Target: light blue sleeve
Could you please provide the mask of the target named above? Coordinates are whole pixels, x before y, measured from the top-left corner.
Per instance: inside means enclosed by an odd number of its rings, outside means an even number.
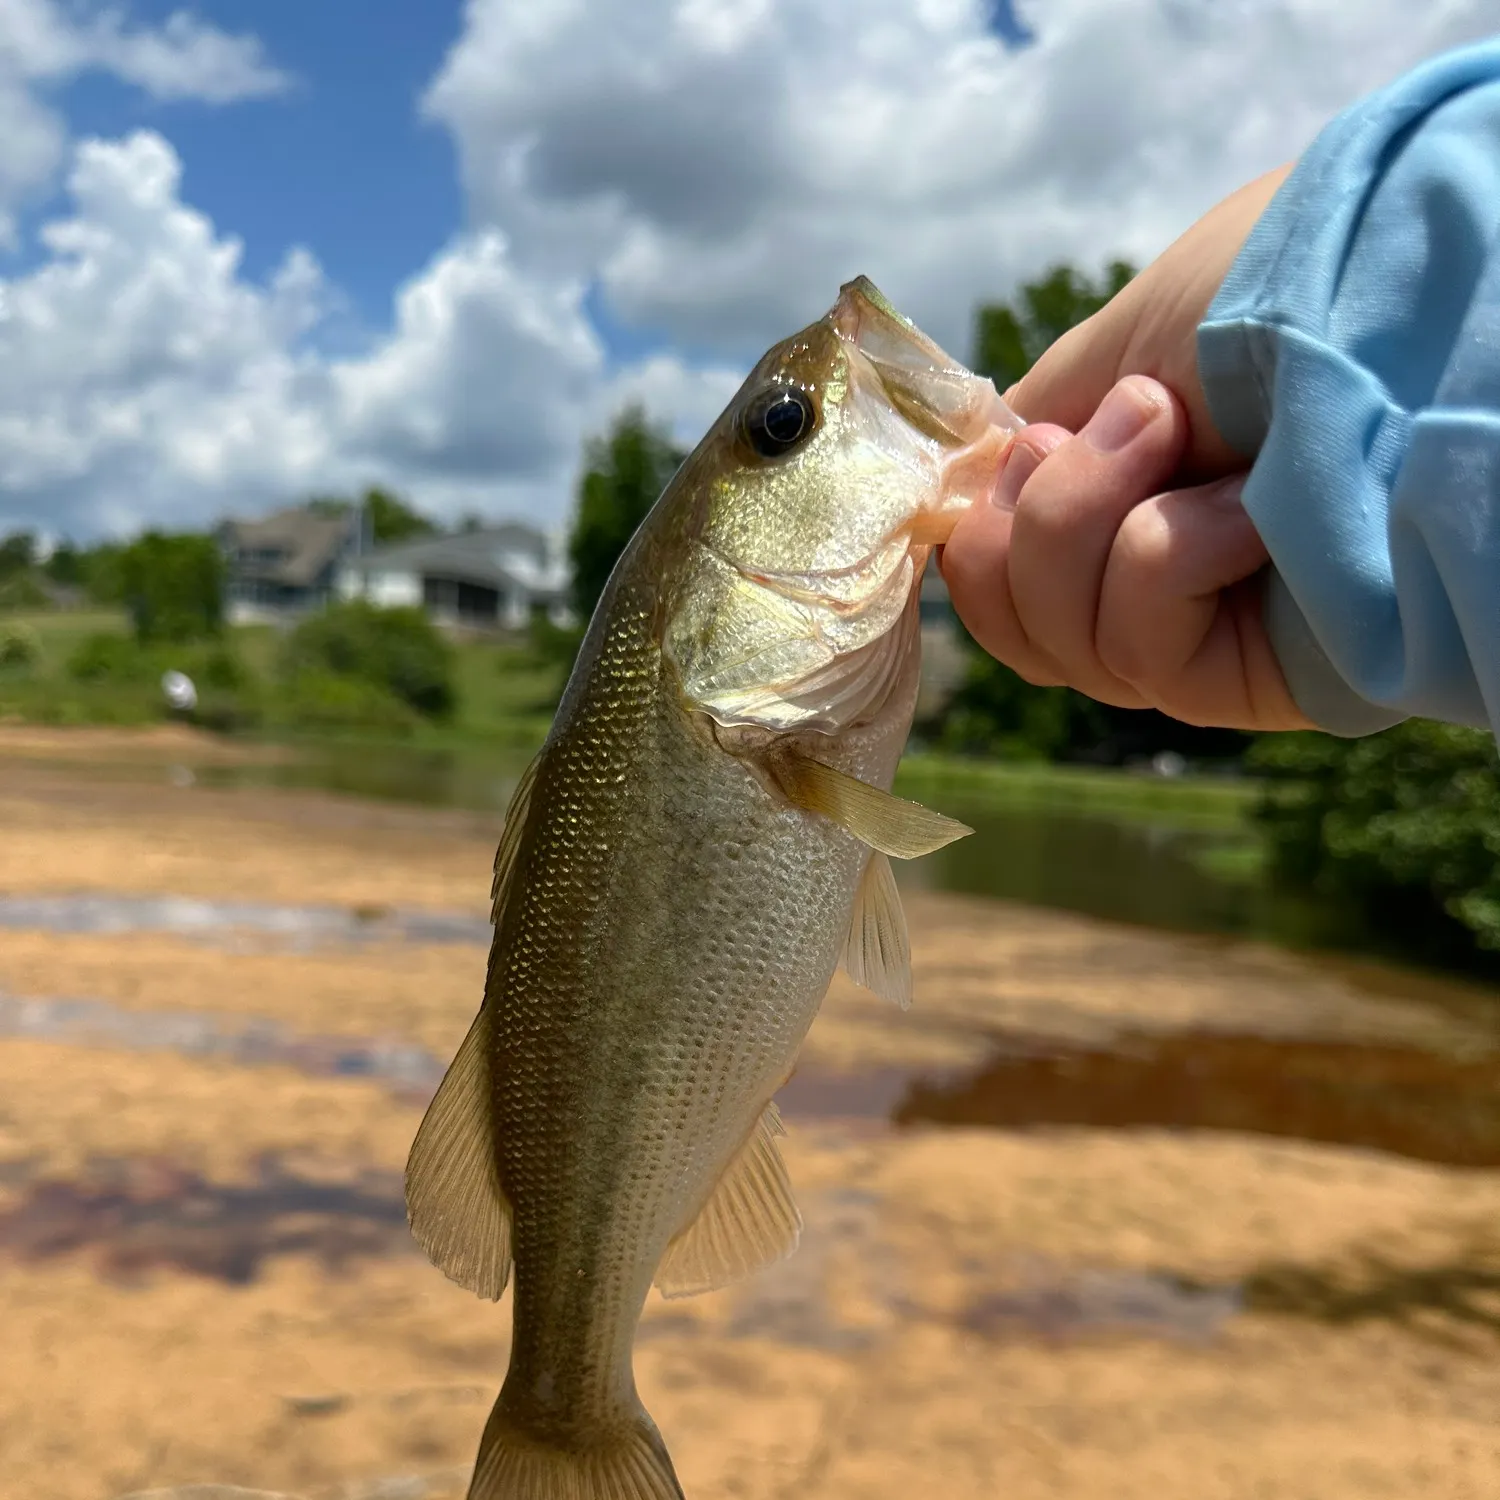
[[[1336,118],[1306,152],[1252,233],[1199,329],[1199,366],[1213,417],[1228,441],[1255,459],[1245,488],[1246,505],[1276,569],[1265,599],[1268,630],[1294,697],[1311,720],[1338,734],[1362,734],[1417,715],[1485,727],[1500,727],[1500,40],[1436,58]]]

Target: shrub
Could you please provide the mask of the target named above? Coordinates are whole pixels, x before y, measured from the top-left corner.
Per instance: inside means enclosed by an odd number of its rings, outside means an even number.
[[[25,571],[0,580],[0,612],[16,612],[45,610],[51,607],[52,600],[31,571]]]
[[[372,729],[401,734],[409,732],[419,720],[415,711],[378,684],[358,677],[306,670],[295,675],[277,706],[278,717],[298,728],[327,731]]]
[[[23,623],[0,624],[0,671],[15,675],[28,673],[41,664],[43,654],[40,641],[34,630]]]
[[[418,714],[439,719],[452,713],[455,702],[455,655],[452,647],[420,610],[412,608],[381,610],[359,600],[335,605],[300,624],[285,643],[281,663],[282,677],[295,692],[299,680],[310,676],[318,681],[320,694],[331,692],[330,679],[349,679],[375,689]]]
[[[1473,963],[1479,950],[1500,950],[1500,766],[1490,734],[1414,719],[1378,735],[1350,741],[1310,732],[1263,737],[1251,751],[1250,764],[1270,780],[1256,816],[1268,832],[1272,878],[1285,888],[1317,892],[1352,906],[1369,932],[1422,957],[1450,963]]]
[[[90,682],[142,682],[151,676],[151,663],[136,641],[130,637],[112,632],[97,632],[85,637],[72,652],[66,664],[67,673],[76,680]]]

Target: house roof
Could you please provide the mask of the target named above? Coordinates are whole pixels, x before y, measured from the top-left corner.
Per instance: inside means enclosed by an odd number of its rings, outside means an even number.
[[[420,539],[375,549],[349,561],[348,568],[359,574],[403,573],[449,578],[494,587],[520,587],[535,597],[559,595],[567,588],[567,573],[555,558],[546,533],[522,523],[506,523],[498,526]]]
[[[224,540],[237,552],[276,552],[275,560],[238,557],[232,559],[232,571],[241,578],[258,578],[296,587],[310,586],[346,545],[359,522],[355,513],[324,515],[305,507],[292,507],[254,521],[228,520],[220,530]]]

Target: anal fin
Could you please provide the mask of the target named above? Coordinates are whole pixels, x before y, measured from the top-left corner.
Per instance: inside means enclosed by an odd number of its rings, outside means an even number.
[[[695,1219],[672,1240],[658,1268],[655,1283],[665,1298],[682,1297],[712,1290],[741,1279],[793,1253],[803,1225],[775,1137],[785,1133],[775,1103],[769,1103],[744,1146],[725,1171],[708,1200]]]
[[[407,1214],[412,1233],[434,1264],[454,1281],[488,1300],[498,1300],[504,1291],[511,1265],[511,1213],[498,1179],[491,1116],[489,1012],[481,1008],[424,1116],[412,1145],[406,1169]]]
[[[889,860],[883,852],[872,851],[857,892],[850,927],[843,954],[843,964],[851,980],[906,1010],[912,1001],[910,946],[906,919]]]

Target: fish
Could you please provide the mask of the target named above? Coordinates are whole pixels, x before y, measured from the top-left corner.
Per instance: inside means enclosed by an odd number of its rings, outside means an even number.
[[[743,1279],[793,1252],[803,1225],[777,1140],[783,1133],[775,1101],[840,962],[855,982],[905,1008],[911,1001],[909,933],[889,861],[925,855],[972,830],[889,790],[913,720],[920,663],[919,583],[928,557],[967,507],[990,492],[1017,420],[987,380],[945,354],[863,277],[844,285],[827,315],[770,349],[664,490],[619,558],[588,626],[547,739],[514,790],[494,861],[491,946],[481,1007],[416,1132],[406,1171],[408,1218],[415,1238],[449,1279],[492,1301],[514,1280],[510,1363],[479,1445],[468,1500],[683,1500],[668,1449],[637,1394],[632,1364],[634,1334],[653,1283],[666,1298],[697,1294]]]

